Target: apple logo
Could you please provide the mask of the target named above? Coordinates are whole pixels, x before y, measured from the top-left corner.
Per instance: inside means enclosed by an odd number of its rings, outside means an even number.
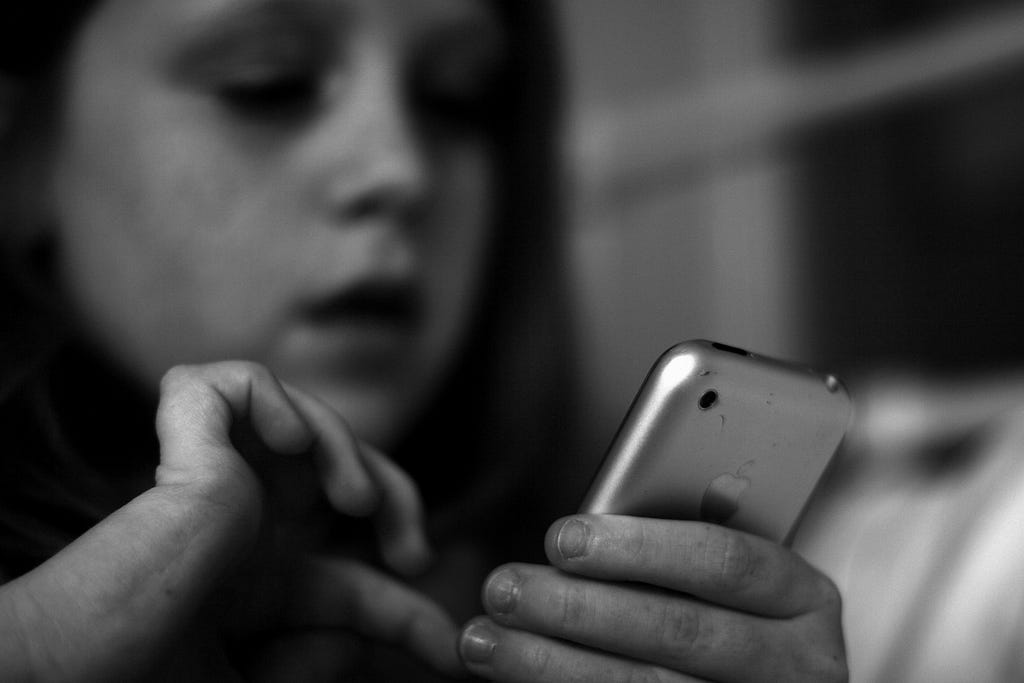
[[[736,513],[739,509],[741,498],[752,483],[745,475],[754,465],[756,461],[749,461],[739,468],[735,474],[727,472],[715,477],[708,485],[702,498],[700,509],[700,518],[705,521],[716,524],[726,524]]]

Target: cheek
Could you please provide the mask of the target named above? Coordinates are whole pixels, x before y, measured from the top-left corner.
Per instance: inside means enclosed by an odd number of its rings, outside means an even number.
[[[57,208],[59,272],[89,333],[150,381],[158,377],[170,364],[252,354],[269,332],[274,299],[281,296],[272,283],[282,283],[280,253],[273,241],[286,217],[272,215],[266,192],[258,191],[263,180],[259,167],[247,166],[210,131],[195,127],[196,116],[175,116],[172,104],[129,103],[115,112],[99,112],[80,96],[73,103],[57,162],[54,186]]]

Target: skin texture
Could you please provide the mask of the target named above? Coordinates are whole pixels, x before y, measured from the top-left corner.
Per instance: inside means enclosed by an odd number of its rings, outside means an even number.
[[[498,25],[483,5],[469,0],[300,1],[108,0],[93,14],[73,47],[47,212],[56,230],[59,275],[84,327],[130,371],[152,387],[170,365],[237,358],[261,361],[283,378],[329,401],[371,443],[390,445],[448,368],[473,306],[487,241],[492,180],[488,146],[473,117],[501,55]],[[388,292],[354,308],[336,302],[366,288]]]

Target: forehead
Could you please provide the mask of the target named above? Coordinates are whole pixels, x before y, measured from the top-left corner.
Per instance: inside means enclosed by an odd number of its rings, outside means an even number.
[[[96,15],[110,28],[126,29],[137,36],[151,32],[162,34],[154,37],[171,39],[216,28],[248,23],[303,22],[321,31],[336,29],[344,30],[358,24],[384,25],[394,32],[414,35],[420,32],[447,29],[452,27],[491,30],[496,27],[497,19],[490,0],[109,0],[101,5]]]

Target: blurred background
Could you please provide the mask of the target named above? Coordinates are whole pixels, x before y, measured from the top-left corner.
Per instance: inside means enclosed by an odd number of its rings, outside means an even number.
[[[998,375],[1024,363],[1024,3],[974,0],[779,0],[558,0],[566,34],[570,93],[567,144],[574,285],[580,309],[581,353],[592,406],[611,432],[656,355],[678,340],[703,337],[803,361],[855,379],[871,368],[897,368],[946,376],[979,372]]]

